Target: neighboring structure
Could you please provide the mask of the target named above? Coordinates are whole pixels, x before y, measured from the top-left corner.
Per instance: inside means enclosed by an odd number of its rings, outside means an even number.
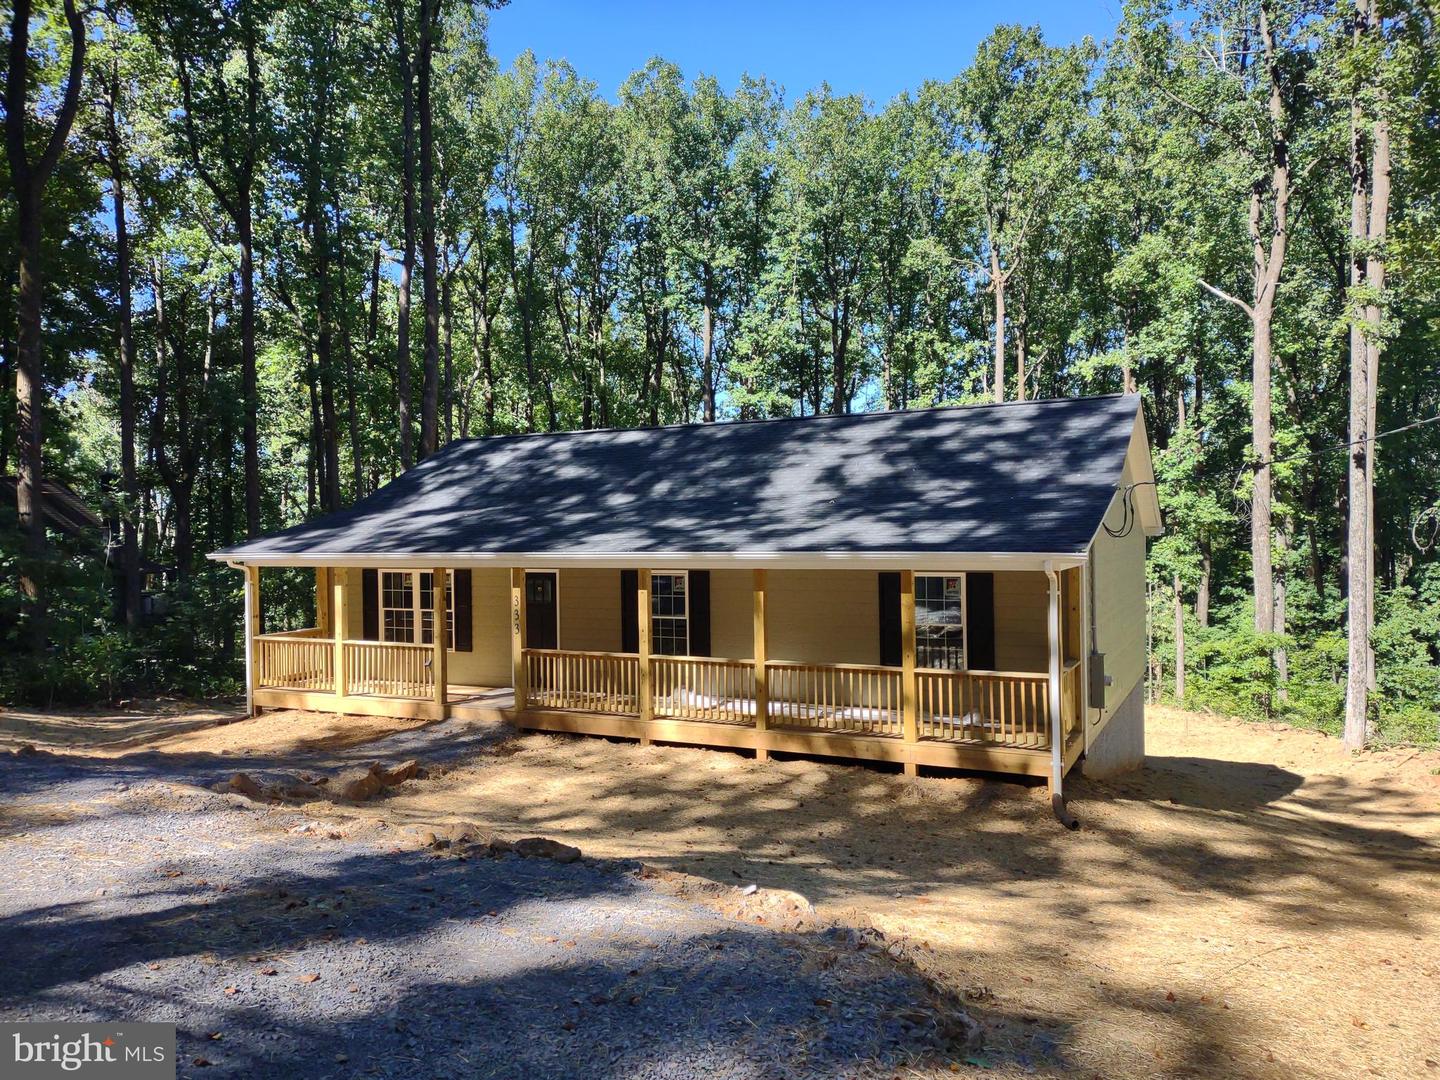
[[[117,623],[125,620],[124,592],[125,578],[121,557],[121,545],[118,520],[103,521],[72,488],[60,481],[47,476],[41,479],[39,503],[43,523],[49,529],[74,540],[79,551],[92,559],[97,568],[103,569],[112,593],[112,616]],[[172,569],[141,557],[138,568],[142,578],[140,619],[148,623],[159,621],[166,613],[161,587]],[[0,476],[0,499],[12,506],[15,502],[17,478],[13,475]]]
[[[455,442],[353,507],[212,555],[246,571],[247,676],[253,708],[286,707],[410,716],[501,714],[525,728],[772,751],[866,759],[1047,776],[1058,807],[1064,773],[1082,756],[1109,772],[1138,764],[1143,752],[1144,540],[1162,527],[1139,398],[1114,396],[829,417],[499,437]],[[318,616],[315,628],[261,635],[258,625],[260,570],[272,566],[315,566]]]

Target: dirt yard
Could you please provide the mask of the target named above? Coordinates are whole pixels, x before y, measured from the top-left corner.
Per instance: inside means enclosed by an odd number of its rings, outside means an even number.
[[[1110,784],[1075,781],[1070,804],[1083,827],[1068,834],[1051,819],[1043,788],[956,777],[905,778],[875,769],[793,760],[760,764],[734,753],[535,735],[498,741],[348,814],[420,826],[467,820],[508,836],[539,834],[579,846],[589,855],[628,858],[724,884],[750,883],[802,892],[825,914],[904,938],[926,972],[964,997],[986,1028],[988,1047],[974,1062],[997,1075],[1032,1072],[1027,1055],[1041,1047],[1041,1073],[1114,1077],[1440,1077],[1440,752],[1401,750],[1352,756],[1320,734],[1152,709],[1146,770]],[[349,746],[411,724],[283,713],[217,727],[188,721],[180,712],[142,738],[144,749],[186,757],[274,756],[327,745]],[[63,752],[117,752],[112,734],[130,720],[32,715],[0,719],[0,738],[40,743],[47,724],[62,733],[51,743]]]

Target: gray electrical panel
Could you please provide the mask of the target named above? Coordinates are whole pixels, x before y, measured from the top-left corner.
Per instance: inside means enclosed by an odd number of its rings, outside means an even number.
[[[1105,708],[1105,689],[1111,682],[1111,677],[1106,674],[1105,667],[1105,654],[1100,652],[1091,652],[1089,656],[1088,681],[1088,703],[1091,708],[1101,709]]]

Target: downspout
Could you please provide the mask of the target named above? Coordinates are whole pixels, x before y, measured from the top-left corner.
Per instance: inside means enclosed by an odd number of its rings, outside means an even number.
[[[245,675],[246,713],[247,717],[254,717],[253,643],[251,629],[253,625],[252,598],[247,575],[242,589],[244,605],[243,624]],[[227,566],[245,573],[245,565],[228,559]]]
[[[1049,618],[1049,705],[1051,736],[1051,769],[1050,786],[1053,812],[1057,820],[1066,828],[1072,830],[1078,829],[1080,823],[1066,809],[1063,791],[1064,767],[1064,750],[1061,711],[1061,651],[1060,628],[1060,592],[1058,576],[1052,561],[1047,560],[1044,567],[1048,582]]]

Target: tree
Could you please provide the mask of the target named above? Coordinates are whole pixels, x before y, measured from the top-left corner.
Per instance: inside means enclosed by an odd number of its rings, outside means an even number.
[[[260,532],[259,402],[256,361],[255,187],[262,156],[266,151],[267,117],[263,116],[261,58],[265,24],[270,14],[260,0],[214,0],[214,7],[204,0],[162,5],[159,16],[181,94],[180,125],[192,169],[225,212],[235,231],[239,254],[246,535],[252,537]]]
[[[64,15],[68,30],[70,58],[59,108],[38,157],[32,157],[29,96],[31,73],[30,36],[31,0],[14,0],[4,95],[6,148],[11,188],[15,199],[19,257],[17,301],[16,375],[17,429],[17,512],[19,525],[27,538],[31,563],[22,573],[22,591],[33,606],[29,647],[38,653],[45,642],[43,574],[46,545],[41,503],[44,383],[41,319],[44,306],[44,269],[42,259],[43,213],[46,187],[63,151],[79,107],[87,43],[86,26],[73,0],[64,0]]]
[[[949,153],[957,159],[952,174],[956,188],[951,197],[972,201],[984,226],[979,251],[994,303],[994,400],[1005,401],[1006,367],[1007,291],[1016,275],[1023,272],[1031,242],[1066,191],[1080,180],[1077,149],[1087,123],[1086,89],[1091,61],[1089,44],[1063,49],[1047,46],[1038,27],[1000,26],[981,44],[969,69],[945,87],[928,88],[931,107],[937,110]],[[1024,397],[1023,371],[1017,379],[1017,395]]]

